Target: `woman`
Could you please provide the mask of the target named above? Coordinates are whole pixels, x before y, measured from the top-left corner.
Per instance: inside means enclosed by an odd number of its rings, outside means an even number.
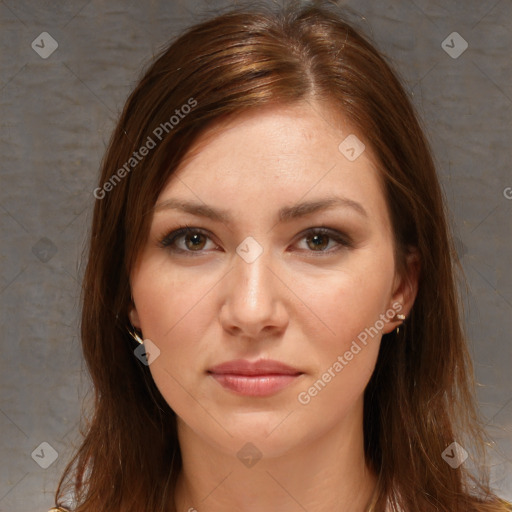
[[[83,288],[82,340],[84,353],[96,392],[93,412],[82,446],[68,467],[57,492],[57,505],[78,511],[310,511],[503,511],[512,509],[490,491],[483,469],[483,434],[474,399],[472,369],[459,316],[454,272],[459,267],[446,224],[442,197],[430,151],[406,93],[382,56],[332,8],[318,4],[305,6],[290,4],[282,10],[239,8],[192,27],[167,48],[146,73],[126,103],[105,158],[96,198],[88,263]]]

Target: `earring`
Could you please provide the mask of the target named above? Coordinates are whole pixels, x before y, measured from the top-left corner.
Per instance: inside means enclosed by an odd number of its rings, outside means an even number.
[[[406,318],[407,317],[403,314],[397,314],[396,313],[395,318],[402,321],[403,322]],[[396,329],[396,334],[398,335],[400,331],[400,325],[402,324],[399,324]]]
[[[135,341],[141,345],[144,343],[144,342],[141,336],[137,333],[136,329],[132,326],[131,325],[131,329],[129,328],[127,329],[129,334]]]

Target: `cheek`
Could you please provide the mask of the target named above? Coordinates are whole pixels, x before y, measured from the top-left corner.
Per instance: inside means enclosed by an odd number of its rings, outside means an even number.
[[[214,320],[211,310],[207,311],[210,295],[214,290],[215,280],[205,273],[199,278],[189,272],[173,269],[155,257],[154,261],[148,260],[132,280],[132,294],[136,305],[142,331],[144,338],[152,341],[159,348],[159,355],[149,367],[157,385],[166,399],[180,395],[180,385],[187,386],[192,384],[190,379],[196,374],[203,357],[201,344],[193,341],[203,339],[208,326]]]
[[[310,295],[314,309],[319,312],[325,326],[318,328],[318,321],[310,324],[309,338],[314,341],[309,347],[315,370],[313,374],[302,386],[296,399],[304,421],[315,421],[314,418],[321,417],[325,426],[336,424],[342,417],[346,417],[353,408],[357,405],[374,370],[379,351],[382,325],[381,315],[385,315],[388,308],[389,292],[392,283],[389,275],[384,271],[386,264],[378,271],[376,266],[365,266],[365,272],[351,272],[329,279],[329,292],[320,292]]]
[[[197,312],[205,301],[208,294],[214,287],[218,277],[206,271],[198,275],[196,270],[173,268],[166,259],[165,255],[156,257],[149,257],[132,280],[132,292],[137,308],[144,336],[162,343],[167,343],[176,339],[175,333],[184,327],[193,328],[201,317]]]
[[[193,416],[197,415],[202,418],[201,411],[195,409],[196,400],[201,398],[199,384],[202,377],[200,371],[203,366],[205,346],[195,340],[204,340],[207,329],[213,320],[211,312],[207,312],[209,297],[204,293],[214,285],[204,281],[209,279],[204,277],[192,287],[189,279],[185,280],[178,274],[167,271],[167,275],[160,272],[157,279],[154,273],[141,274],[138,287],[133,287],[133,297],[136,302],[144,338],[149,339],[158,346],[159,354],[149,366],[155,384],[170,407],[180,416],[186,417],[194,411]]]
[[[310,330],[316,328],[320,335],[318,341],[323,340],[323,353],[332,356],[333,351],[345,350],[360,334],[375,326],[380,330],[383,326],[380,317],[389,307],[390,296],[393,278],[394,263],[391,251],[381,251],[359,257],[353,264],[342,270],[329,273],[322,277],[303,281],[301,288],[311,310],[316,313],[316,318],[310,314]],[[381,254],[378,258],[374,254]]]

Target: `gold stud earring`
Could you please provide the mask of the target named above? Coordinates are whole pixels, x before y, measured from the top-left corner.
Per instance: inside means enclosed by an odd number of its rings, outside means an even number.
[[[402,321],[402,323],[405,319],[407,317],[403,314],[397,314],[396,313],[395,318]],[[396,329],[396,334],[398,335],[400,331],[400,325],[402,324],[399,324]]]

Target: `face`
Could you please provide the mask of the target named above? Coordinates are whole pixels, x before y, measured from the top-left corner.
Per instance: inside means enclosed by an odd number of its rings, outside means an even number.
[[[180,435],[188,433],[233,455],[248,441],[256,445],[264,454],[276,456],[335,431],[361,427],[363,393],[374,369],[382,334],[393,330],[400,322],[393,318],[395,313],[408,314],[414,295],[395,271],[392,229],[378,171],[368,145],[355,160],[364,140],[364,133],[341,144],[353,131],[347,123],[329,118],[329,110],[306,103],[283,107],[274,106],[243,115],[209,130],[196,142],[194,156],[185,161],[167,183],[156,202],[148,240],[130,277],[134,307],[129,317],[154,349],[149,368],[160,392],[177,415]]]

